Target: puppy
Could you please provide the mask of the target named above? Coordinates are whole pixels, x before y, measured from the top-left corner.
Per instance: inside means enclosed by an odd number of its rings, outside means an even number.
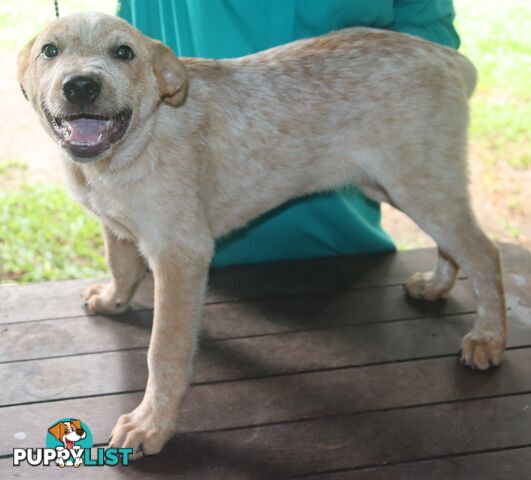
[[[86,433],[81,425],[80,420],[74,419],[70,419],[69,421],[57,423],[48,429],[48,432],[58,440],[63,443],[64,448],[70,451],[78,447],[75,446],[76,442],[86,437]],[[81,457],[77,456],[73,462],[71,460],[65,463],[63,458],[59,457],[57,458],[56,462],[60,467],[64,467],[65,465],[79,467],[83,462]]]
[[[405,285],[411,296],[432,301],[449,294],[460,266],[467,273],[477,297],[477,319],[473,329],[462,341],[462,362],[480,370],[501,363],[506,342],[506,318],[499,250],[479,228],[470,206],[467,190],[466,149],[469,98],[476,84],[476,70],[466,58],[450,49],[402,34],[365,28],[354,28],[232,60],[179,59],[164,45],[145,36],[118,18],[93,13],[72,15],[54,21],[18,54],[18,76],[23,91],[63,153],[68,187],[75,198],[102,220],[112,281],[107,285],[93,285],[84,294],[91,311],[115,313],[126,309],[149,263],[155,277],[155,308],[153,329],[148,355],[149,378],[143,400],[134,411],[121,417],[112,432],[111,447],[128,447],[149,454],[157,453],[174,432],[179,404],[187,388],[214,240],[292,198],[354,184],[376,201],[386,201],[405,212],[436,240],[440,254],[434,272],[415,274]]]

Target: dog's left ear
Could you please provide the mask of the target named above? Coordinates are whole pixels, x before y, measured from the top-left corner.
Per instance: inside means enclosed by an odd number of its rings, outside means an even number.
[[[32,38],[19,53],[17,59],[18,70],[17,71],[17,76],[21,90],[26,100],[28,100],[26,82],[26,74],[29,66],[31,50],[35,41],[35,38]]]
[[[188,78],[185,66],[170,49],[170,48],[158,41],[153,41],[152,52],[152,60],[153,70],[157,79],[161,100],[172,106],[177,107],[181,105],[185,100],[188,86]]]
[[[48,432],[54,436],[57,440],[60,440],[64,429],[64,423],[60,422],[59,422],[48,429]]]

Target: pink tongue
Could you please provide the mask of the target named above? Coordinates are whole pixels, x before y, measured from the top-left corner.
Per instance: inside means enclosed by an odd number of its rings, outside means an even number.
[[[77,144],[95,144],[100,143],[101,140],[100,135],[106,131],[107,125],[107,121],[103,120],[88,118],[80,118],[66,121],[67,127],[70,133],[69,139],[70,143]]]

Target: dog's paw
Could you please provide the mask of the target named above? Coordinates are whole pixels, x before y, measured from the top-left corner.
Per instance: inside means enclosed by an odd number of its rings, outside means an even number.
[[[485,370],[491,367],[500,365],[503,359],[506,343],[505,337],[501,334],[490,332],[479,333],[472,331],[463,337],[461,348],[461,363],[474,369]]]
[[[133,451],[129,458],[133,460],[140,458],[145,455],[152,455],[158,453],[175,432],[175,424],[166,420],[161,420],[159,415],[154,414],[155,409],[149,406],[145,407],[143,402],[133,412],[121,416],[113,429],[109,443],[110,448],[132,448]]]
[[[102,313],[115,314],[123,312],[128,308],[129,302],[126,302],[117,297],[113,283],[107,284],[94,284],[85,289],[82,295],[88,308],[95,313]]]
[[[421,299],[428,301],[434,301],[444,297],[448,292],[448,286],[437,280],[434,272],[428,272],[424,273],[416,273],[409,278],[405,286],[407,292],[412,298]]]

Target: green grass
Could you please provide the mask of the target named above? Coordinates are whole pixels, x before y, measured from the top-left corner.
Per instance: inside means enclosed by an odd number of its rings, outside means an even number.
[[[506,163],[515,168],[527,169],[531,167],[531,143],[529,139],[529,132],[531,124],[531,3],[527,0],[513,0],[505,2],[497,0],[457,0],[455,4],[457,12],[456,24],[462,39],[461,51],[474,62],[479,72],[479,84],[472,101],[471,142],[482,150],[482,160],[488,165],[494,166],[500,162]]]
[[[28,167],[27,163],[15,160],[9,160],[0,163],[0,175],[3,177],[7,177],[11,175],[17,171],[27,171]]]
[[[103,257],[103,246],[99,222],[92,218],[76,203],[70,199],[64,189],[55,185],[34,184],[25,186],[15,192],[0,192],[0,260],[3,281],[30,282],[35,281],[102,276],[107,271]]]

